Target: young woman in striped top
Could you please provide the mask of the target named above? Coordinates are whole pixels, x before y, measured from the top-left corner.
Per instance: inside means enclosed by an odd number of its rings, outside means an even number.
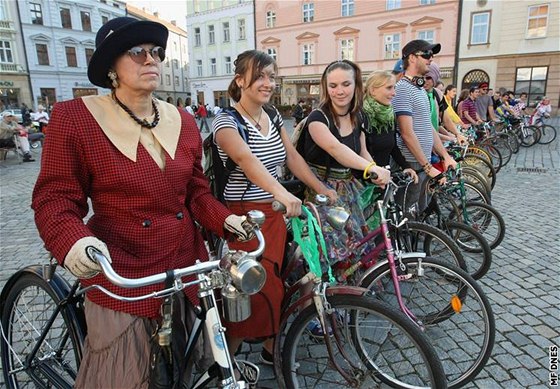
[[[266,221],[262,228],[266,243],[266,248],[261,261],[267,272],[267,281],[262,291],[251,298],[252,314],[248,320],[238,323],[226,323],[230,350],[236,350],[245,338],[269,338],[264,344],[261,361],[272,365],[272,336],[276,334],[280,319],[280,306],[283,296],[283,286],[280,275],[286,237],[286,226],[282,215],[271,210],[271,202],[276,199],[287,206],[286,217],[298,216],[301,211],[301,201],[286,190],[278,181],[278,172],[284,163],[298,178],[315,191],[326,195],[335,202],[338,194],[319,181],[293,146],[278,111],[273,107],[267,107],[268,112],[274,112],[272,119],[263,107],[268,104],[276,86],[275,77],[277,67],[272,57],[260,51],[250,50],[240,54],[235,61],[235,75],[228,89],[229,96],[236,102],[235,108],[242,117],[249,132],[248,143],[240,136],[234,118],[226,113],[218,114],[213,122],[213,131],[223,163],[230,157],[237,165],[236,169],[231,173],[224,191],[224,197],[230,210],[236,210],[243,213],[252,209],[260,209],[265,213]],[[230,248],[250,251],[256,248],[257,242],[254,240],[247,243],[235,242],[229,244]]]

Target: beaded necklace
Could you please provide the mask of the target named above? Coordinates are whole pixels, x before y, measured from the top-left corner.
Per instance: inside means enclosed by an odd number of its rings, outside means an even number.
[[[150,129],[152,129],[158,125],[160,119],[159,112],[154,100],[152,98],[152,107],[155,114],[154,119],[151,124],[145,119],[141,119],[136,116],[129,108],[118,99],[115,93],[112,93],[112,97],[123,110],[137,123],[143,127]]]

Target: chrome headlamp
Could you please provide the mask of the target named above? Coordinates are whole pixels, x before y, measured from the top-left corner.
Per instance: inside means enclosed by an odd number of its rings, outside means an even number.
[[[231,277],[232,284],[237,288],[239,292],[249,295],[253,295],[261,290],[266,280],[266,271],[263,266],[250,255],[245,252],[231,251],[221,259],[220,267],[228,271]]]

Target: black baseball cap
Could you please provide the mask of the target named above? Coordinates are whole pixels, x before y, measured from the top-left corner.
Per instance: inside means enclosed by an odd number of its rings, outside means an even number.
[[[434,55],[439,53],[441,49],[441,45],[438,43],[432,44],[424,40],[412,40],[403,47],[402,51],[402,55],[403,59],[407,57],[412,54],[422,51],[432,51]]]

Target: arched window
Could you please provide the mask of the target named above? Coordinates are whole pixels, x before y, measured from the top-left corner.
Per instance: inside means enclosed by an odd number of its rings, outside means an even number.
[[[490,80],[488,75],[485,71],[477,69],[478,70],[473,70],[467,73],[462,80],[462,84],[461,89],[468,89],[473,86],[477,86],[482,83],[485,82],[489,84]]]

